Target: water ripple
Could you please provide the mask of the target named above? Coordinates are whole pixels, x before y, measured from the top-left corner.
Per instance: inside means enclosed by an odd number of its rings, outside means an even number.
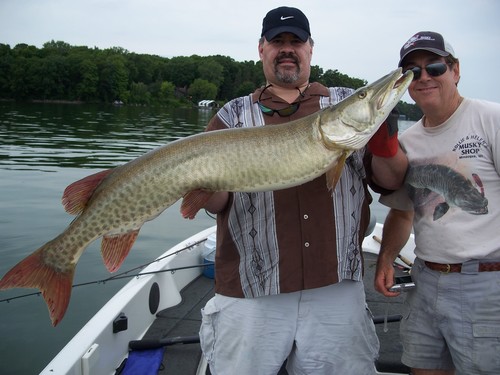
[[[175,109],[135,107],[121,107],[90,105],[34,104],[0,103],[0,169],[22,169],[38,167],[42,170],[49,166],[80,168],[108,168],[122,164],[168,142],[203,131],[213,113],[194,109]]]

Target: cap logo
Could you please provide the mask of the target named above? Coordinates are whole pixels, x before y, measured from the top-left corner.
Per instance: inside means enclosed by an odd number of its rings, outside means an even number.
[[[262,24],[262,28],[261,37],[265,37],[267,41],[270,41],[280,34],[285,33],[291,33],[297,36],[301,41],[306,42],[309,38],[311,34],[310,31],[309,23],[305,15],[299,9],[291,7],[279,7],[268,12],[264,18]]]
[[[425,40],[428,41],[435,41],[435,39],[430,36],[425,36],[415,35],[408,40],[403,47],[403,49],[407,49],[413,45],[415,45],[417,42]]]

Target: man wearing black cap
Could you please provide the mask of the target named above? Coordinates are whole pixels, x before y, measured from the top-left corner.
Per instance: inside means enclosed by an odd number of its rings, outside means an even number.
[[[393,262],[408,237],[413,226],[416,245],[412,276],[417,288],[407,294],[407,311],[401,325],[403,348],[403,363],[411,367],[413,375],[500,374],[500,233],[498,229],[500,214],[500,104],[461,97],[457,88],[460,78],[460,66],[452,47],[438,32],[422,31],[413,36],[401,47],[399,66],[414,73],[414,80],[408,88],[410,95],[423,112],[424,117],[401,135],[401,145],[406,152],[410,164],[405,182],[406,188],[380,199],[391,208],[385,222],[382,244],[375,279],[375,289],[389,297],[398,295],[389,291],[393,283]]]
[[[202,311],[203,321],[200,331],[201,345],[213,375],[277,374],[286,359],[288,374],[343,374],[364,375],[375,374],[374,362],[379,347],[370,313],[366,310],[362,274],[361,244],[369,221],[369,200],[366,184],[371,177],[364,169],[365,149],[348,157],[341,177],[334,192],[328,190],[325,175],[301,186],[275,191],[252,193],[217,192],[204,207],[217,215],[216,284],[216,296],[210,300]],[[234,99],[225,105],[209,123],[207,130],[257,126],[270,126],[301,118],[340,101],[352,93],[351,89],[335,87],[329,88],[309,81],[313,45],[308,18],[297,8],[282,7],[269,11],[264,20],[258,49],[267,83],[248,96]],[[387,127],[383,126],[372,144],[372,170],[387,189],[401,186],[408,159],[398,147],[397,137],[389,137]]]

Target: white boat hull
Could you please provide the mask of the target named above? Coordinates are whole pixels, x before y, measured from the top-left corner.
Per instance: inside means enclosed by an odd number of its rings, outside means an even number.
[[[150,292],[153,284],[157,283],[160,287],[160,296],[157,312],[175,305],[181,302],[180,291],[191,281],[201,274],[203,268],[192,268],[171,272],[157,272],[162,270],[190,266],[203,263],[202,254],[204,243],[202,242],[193,247],[154,263],[145,268],[141,273],[152,273],[132,279],[110,299],[41,372],[42,375],[101,375],[114,374],[116,369],[128,354],[128,341],[141,339],[155,319],[155,313],[150,313],[149,302]],[[215,226],[200,232],[175,246],[162,255],[159,259],[205,239],[215,231]],[[113,333],[113,322],[122,312],[128,319],[128,329],[117,333]]]
[[[114,374],[116,369],[128,355],[128,343],[133,340],[138,340],[142,338],[155,319],[156,312],[176,305],[181,302],[180,291],[188,284],[202,273],[202,268],[189,268],[173,272],[157,272],[180,267],[187,267],[203,263],[202,252],[204,248],[204,242],[200,242],[215,232],[215,225],[189,238],[170,249],[141,272],[149,274],[137,277],[128,282],[73,338],[46,367],[40,374],[45,375],[109,375]],[[382,225],[377,223],[372,234],[366,237],[363,243],[363,251],[378,254],[380,245],[376,238],[380,238],[382,234]],[[149,306],[151,289],[154,283],[159,285],[160,296],[157,309],[152,313]],[[128,318],[128,328],[121,332],[113,333],[113,321],[122,313]],[[412,236],[400,254],[413,261],[414,257],[413,252],[414,245]],[[202,357],[198,370],[198,374],[205,374],[206,363]],[[194,245],[172,256],[166,257],[190,245]],[[379,372],[378,375],[398,375],[393,373],[385,373]]]

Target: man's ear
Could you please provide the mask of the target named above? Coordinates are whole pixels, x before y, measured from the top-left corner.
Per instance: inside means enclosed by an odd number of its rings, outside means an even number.
[[[455,77],[455,83],[457,86],[459,82],[461,77],[460,76],[460,64],[458,60],[453,66],[453,69],[452,67]]]

